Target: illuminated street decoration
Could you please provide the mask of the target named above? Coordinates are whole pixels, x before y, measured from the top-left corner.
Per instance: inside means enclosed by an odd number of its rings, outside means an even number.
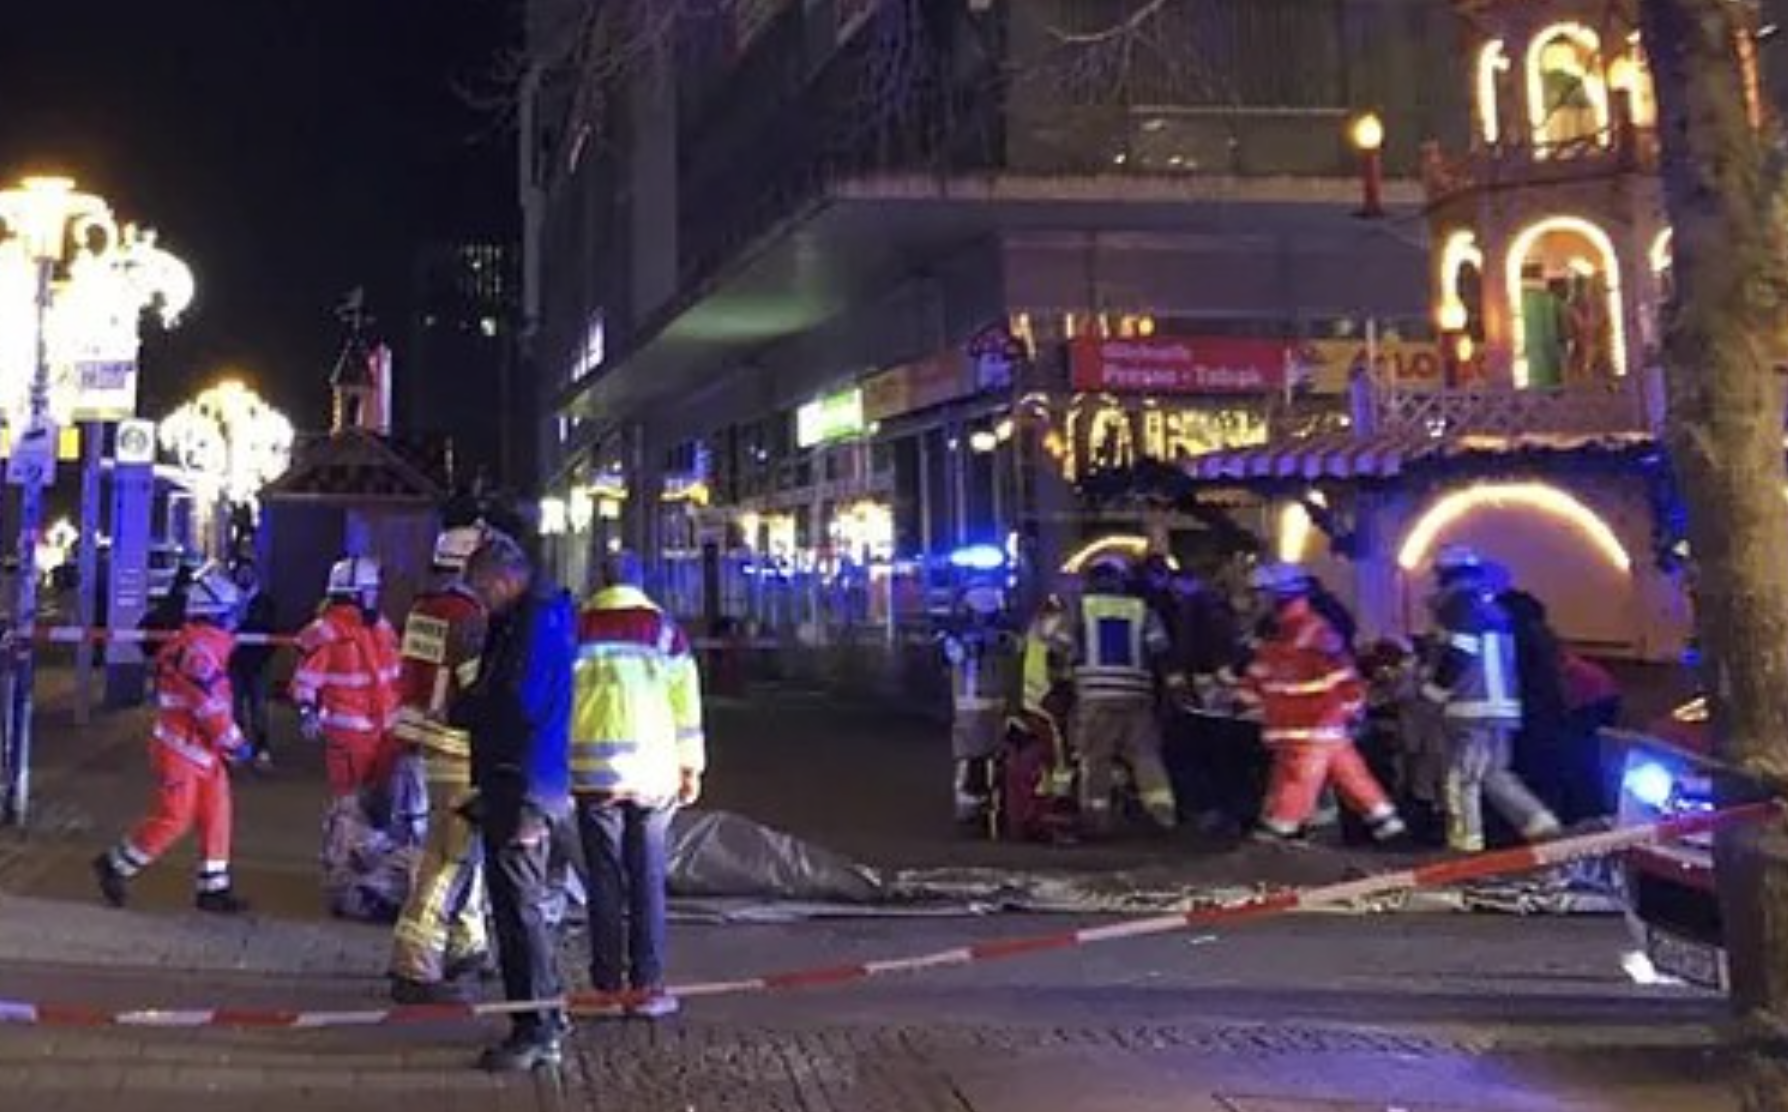
[[[1537,482],[1479,484],[1444,496],[1428,509],[1410,530],[1399,551],[1398,564],[1405,573],[1421,569],[1438,540],[1450,528],[1483,509],[1527,509],[1552,519],[1579,532],[1611,567],[1624,572],[1632,569],[1632,558],[1613,529],[1594,511],[1570,494],[1554,486]]]
[[[287,418],[239,381],[227,380],[207,389],[175,410],[158,426],[161,443],[180,468],[233,505],[257,505],[260,491],[290,467],[295,431]]]
[[[61,426],[77,420],[116,420],[134,416],[141,319],[151,311],[163,327],[173,327],[191,304],[197,287],[189,267],[157,244],[155,233],[130,225],[119,226],[102,200],[73,192],[68,183],[47,182],[40,186],[66,198],[75,209],[65,246],[72,248],[54,282],[44,330],[50,369],[50,416]],[[35,263],[23,235],[0,247],[0,409],[15,428],[23,424],[29,408],[30,381],[36,357]],[[18,213],[0,213],[10,227],[22,221]]]
[[[1144,406],[1139,409],[1126,408],[1113,400],[1090,401],[1082,398],[1069,408],[1061,449],[1064,475],[1071,482],[1095,471],[1133,466],[1139,458],[1173,462],[1231,448],[1264,444],[1269,437],[1264,413],[1241,407],[1212,408]]]

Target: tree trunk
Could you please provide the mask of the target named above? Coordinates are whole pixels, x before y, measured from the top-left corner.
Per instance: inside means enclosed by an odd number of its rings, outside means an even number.
[[[1714,726],[1723,758],[1776,787],[1788,782],[1788,500],[1784,500],[1784,324],[1788,322],[1788,243],[1784,243],[1782,184],[1771,135],[1754,123],[1753,85],[1741,60],[1750,50],[1752,6],[1724,0],[1641,0],[1643,38],[1656,82],[1665,202],[1674,231],[1674,301],[1666,310],[1664,356],[1669,395],[1668,443],[1688,511],[1698,629]],[[1735,1006],[1759,1033],[1778,1039],[1788,1034],[1788,843],[1775,823],[1722,833],[1719,846],[1721,901],[1733,963]],[[1788,1111],[1788,1078],[1762,1054],[1750,1079],[1747,1110]]]

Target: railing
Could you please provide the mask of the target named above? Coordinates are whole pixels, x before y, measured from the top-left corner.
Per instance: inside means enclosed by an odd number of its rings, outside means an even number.
[[[1494,144],[1482,144],[1461,155],[1447,155],[1436,142],[1423,145],[1422,175],[1430,199],[1439,200],[1470,190],[1574,180],[1590,176],[1626,172],[1652,172],[1657,168],[1658,142],[1655,130],[1631,126],[1618,126],[1560,142],[1536,143],[1525,134]]]
[[[1376,390],[1373,405],[1376,426],[1383,431],[1425,430],[1431,433],[1475,433],[1501,435],[1530,434],[1609,434],[1645,432],[1648,426],[1644,396],[1636,380],[1628,378],[1604,387],[1581,386],[1547,390],[1502,388],[1452,389],[1430,392]]]

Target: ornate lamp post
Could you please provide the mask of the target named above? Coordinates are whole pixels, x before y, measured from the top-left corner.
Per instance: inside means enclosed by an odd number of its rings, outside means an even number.
[[[124,417],[133,413],[138,330],[143,310],[158,307],[164,323],[171,324],[193,299],[194,281],[184,264],[155,245],[153,234],[117,224],[107,203],[63,178],[31,178],[0,194],[0,298],[0,402],[13,432],[7,479],[22,488],[11,679],[6,756],[5,818],[22,827],[28,815],[38,569],[36,555],[42,523],[43,490],[54,478],[57,421],[77,416]],[[98,535],[99,466],[103,426],[89,427],[82,529],[88,539]],[[83,546],[82,622],[91,622],[95,570],[93,542]],[[79,705],[84,709],[91,650],[82,652]]]

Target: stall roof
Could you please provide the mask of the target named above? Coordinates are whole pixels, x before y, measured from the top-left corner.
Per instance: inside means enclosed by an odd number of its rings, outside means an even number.
[[[1394,479],[1404,473],[1443,464],[1476,460],[1484,462],[1566,455],[1623,455],[1652,446],[1656,440],[1646,433],[1597,433],[1437,434],[1421,429],[1404,429],[1361,436],[1350,432],[1331,433],[1300,440],[1221,451],[1186,460],[1181,466],[1186,474],[1200,484],[1228,486],[1326,480],[1362,481]]]
[[[422,451],[362,430],[349,430],[302,445],[290,470],[269,486],[262,496],[269,501],[300,501],[342,503],[388,503],[437,504],[446,496],[446,485],[422,458]]]

